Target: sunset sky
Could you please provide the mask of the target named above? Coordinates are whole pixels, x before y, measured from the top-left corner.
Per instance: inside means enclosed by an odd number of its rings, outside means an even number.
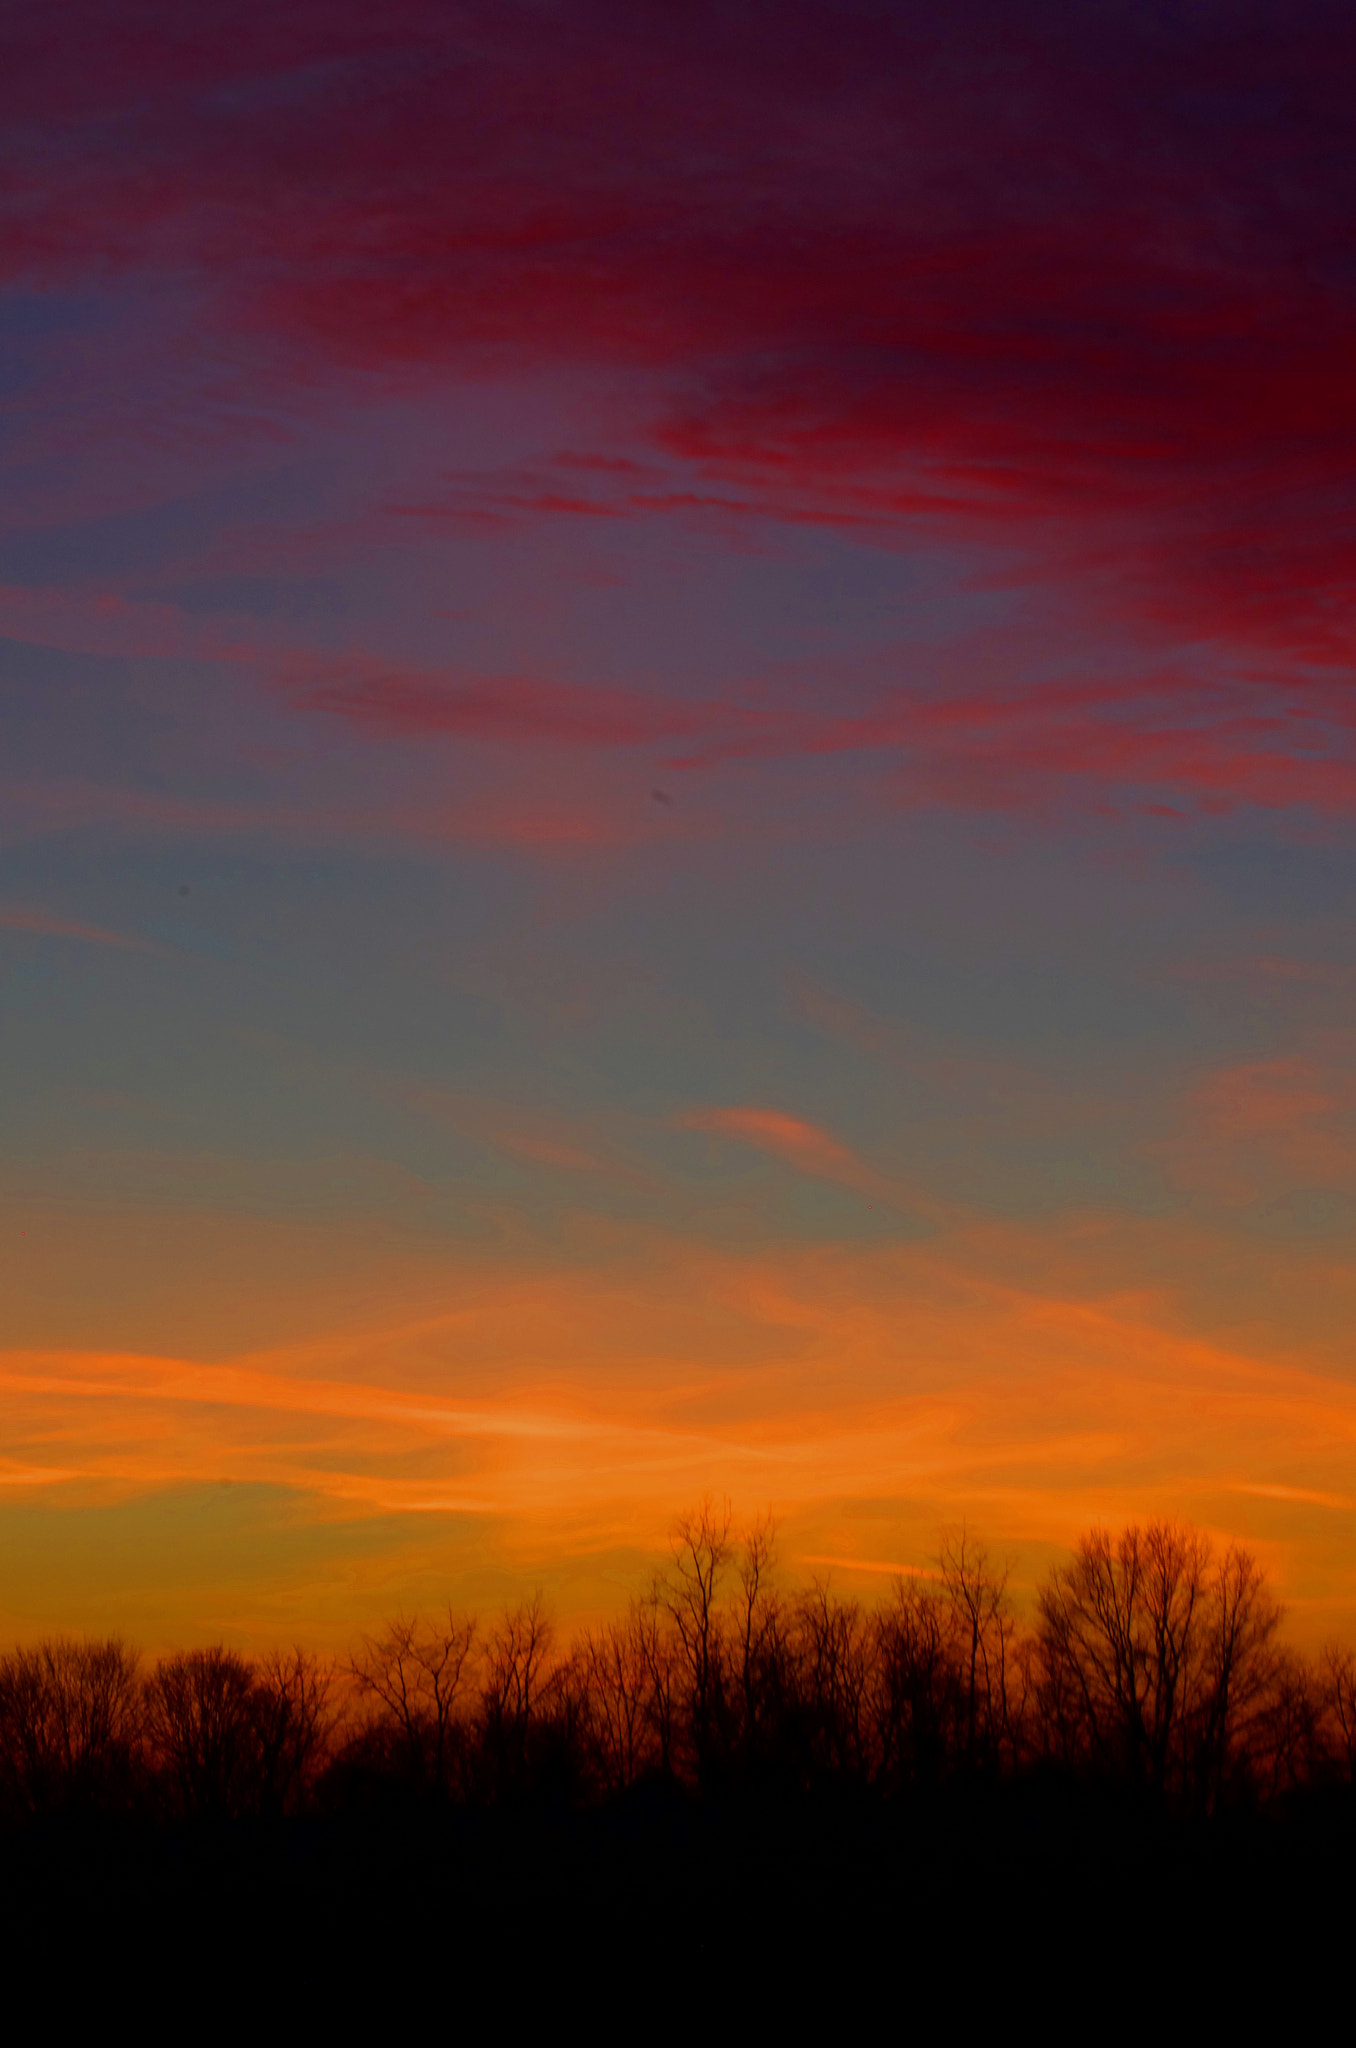
[[[0,1637],[117,1627],[140,1642],[344,1643],[400,1606],[497,1603],[541,1585],[564,1623],[622,1602],[704,1490],[778,1517],[783,1569],[870,1595],[962,1521],[1011,1561],[1019,1592],[1091,1523],[1178,1513],[1258,1551],[1306,1644],[1356,1630],[1356,159],[1349,144],[1356,16],[1338,4],[849,4],[65,0],[5,11],[0,58]]]

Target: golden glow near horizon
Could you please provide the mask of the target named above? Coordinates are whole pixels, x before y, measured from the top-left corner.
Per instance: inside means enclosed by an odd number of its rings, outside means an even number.
[[[1349,1562],[1356,1389],[1312,1366],[1201,1339],[1128,1293],[1073,1297],[1002,1276],[995,1248],[976,1241],[727,1257],[638,1244],[624,1262],[446,1273],[451,1309],[385,1325],[372,1322],[222,1358],[25,1347],[0,1354],[0,1392],[9,1426],[0,1471],[0,1500],[39,1543],[42,1520],[80,1507],[141,1528],[148,1582],[164,1529],[144,1504],[232,1487],[287,1502],[286,1523],[319,1545],[307,1589],[279,1601],[266,1554],[235,1567],[212,1609],[245,1641],[289,1629],[338,1640],[412,1598],[507,1598],[515,1583],[547,1583],[564,1622],[612,1604],[662,1550],[672,1516],[708,1489],[778,1517],[789,1576],[830,1569],[841,1582],[926,1563],[940,1528],[963,1520],[1017,1560],[1020,1585],[1090,1523],[1178,1514],[1258,1549],[1292,1610],[1292,1630],[1315,1641],[1356,1617],[1356,1577]],[[112,1625],[118,1601],[38,1577],[70,1626]],[[180,1595],[139,1598],[140,1628],[167,1639],[192,1620]],[[11,1633],[41,1621],[31,1594],[2,1615]]]

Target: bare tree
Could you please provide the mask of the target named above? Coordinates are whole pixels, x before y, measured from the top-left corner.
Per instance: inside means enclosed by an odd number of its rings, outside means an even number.
[[[529,1600],[506,1612],[488,1637],[481,1692],[481,1706],[485,1730],[494,1753],[499,1791],[506,1790],[509,1782],[520,1783],[526,1771],[528,1740],[534,1714],[540,1707],[554,1642],[554,1628],[540,1589]]]
[[[1010,1734],[1008,1708],[1008,1670],[1014,1627],[1007,1596],[1008,1569],[994,1567],[985,1549],[962,1527],[959,1533],[944,1537],[938,1560],[962,1682],[963,1731],[960,1742],[966,1763],[973,1765],[981,1759],[995,1765]]]
[[[1153,1523],[1145,1530],[1131,1526],[1114,1543],[1106,1531],[1096,1530],[1083,1538],[1070,1565],[1056,1568],[1039,1601],[1041,1654],[1062,1712],[1073,1716],[1086,1751],[1095,1759],[1159,1790],[1166,1785],[1170,1755],[1182,1725],[1185,1685],[1197,1633],[1196,1620],[1209,1553],[1204,1539],[1170,1524]]]
[[[540,1589],[530,1599],[505,1613],[487,1639],[482,1699],[497,1719],[524,1727],[537,1703],[555,1632]]]
[[[1241,1773],[1246,1774],[1264,1725],[1274,1731],[1285,1718],[1275,1687],[1283,1680],[1273,1649],[1281,1614],[1254,1559],[1235,1546],[1216,1559],[1205,1536],[1174,1523],[1127,1528],[1114,1542],[1104,1530],[1083,1537],[1072,1563],[1055,1569],[1039,1600],[1038,1649],[1045,1720],[1063,1754],[1124,1772],[1133,1782],[1212,1806]],[[1293,1731],[1281,1743],[1289,1754]]]
[[[667,1777],[675,1771],[679,1681],[679,1656],[676,1645],[676,1633],[669,1624],[668,1614],[656,1584],[631,1610],[631,1626],[637,1650],[644,1665],[648,1683],[647,1712],[656,1742],[658,1768]]]
[[[362,1647],[347,1666],[359,1696],[397,1737],[410,1779],[443,1789],[447,1786],[456,1711],[467,1691],[473,1663],[477,1622],[473,1617],[458,1618],[450,1607],[443,1623],[397,1617],[379,1637],[364,1637]]]
[[[175,1807],[182,1815],[235,1817],[255,1806],[258,1790],[253,1668],[243,1656],[222,1646],[177,1654],[160,1660],[146,1688],[148,1730],[154,1757],[162,1772]]]
[[[0,1657],[0,1784],[11,1803],[31,1811],[58,1807],[120,1805],[129,1795],[143,1729],[136,1654],[115,1638],[97,1642],[57,1638]]]
[[[695,1511],[680,1518],[670,1533],[671,1565],[656,1583],[656,1597],[666,1610],[674,1629],[687,1683],[688,1724],[699,1776],[709,1770],[713,1757],[718,1710],[723,1701],[725,1662],[718,1600],[732,1557],[732,1509],[727,1499],[718,1506],[708,1494]]]
[[[744,1538],[737,1561],[738,1593],[735,1622],[739,1676],[743,1749],[746,1770],[751,1767],[758,1748],[761,1725],[775,1703],[772,1697],[780,1673],[782,1624],[781,1606],[771,1582],[776,1563],[775,1526],[770,1516],[756,1518]]]
[[[826,1581],[816,1580],[795,1604],[794,1635],[800,1694],[812,1740],[811,1763],[817,1773],[827,1771],[838,1776],[862,1776],[866,1762],[864,1731],[869,1690],[871,1642],[858,1602],[834,1598]]]
[[[1214,1567],[1210,1577],[1194,1742],[1194,1770],[1200,1802],[1211,1809],[1224,1797],[1233,1770],[1250,1768],[1258,1729],[1267,1719],[1268,1703],[1281,1673],[1275,1643],[1282,1612],[1270,1595],[1261,1569],[1251,1555],[1232,1545]]]
[[[1330,1645],[1324,1652],[1320,1681],[1322,1708],[1328,1747],[1338,1768],[1352,1786],[1356,1786],[1356,1660],[1351,1653]]]
[[[890,1787],[934,1782],[949,1762],[949,1730],[955,1719],[956,1671],[946,1612],[935,1588],[920,1580],[900,1577],[893,1582],[890,1599],[874,1616],[869,1706],[874,1734],[875,1767],[883,1784]]]
[[[274,1651],[255,1665],[252,1708],[260,1784],[260,1798],[264,1811],[280,1814],[294,1809],[306,1793],[326,1753],[334,1722],[333,1702],[334,1668],[296,1647],[289,1653]]]
[[[336,1670],[298,1648],[252,1661],[221,1646],[163,1658],[142,1687],[135,1655],[120,1644],[53,1640],[0,1656],[0,1811],[131,1805],[141,1788],[184,1816],[295,1813],[318,1781],[348,1696],[364,1709],[330,1790],[360,1793],[371,1770],[424,1795],[537,1799],[621,1794],[651,1773],[682,1777],[710,1795],[730,1777],[803,1788],[822,1778],[860,1782],[886,1797],[966,1770],[1011,1771],[1035,1755],[1114,1775],[1176,1805],[1200,1809],[1356,1777],[1356,1659],[1335,1647],[1312,1664],[1280,1642],[1281,1611],[1256,1560],[1235,1544],[1216,1552],[1202,1533],[1171,1521],[1086,1534],[1039,1594],[1034,1632],[1018,1631],[1006,1571],[964,1527],[941,1538],[936,1572],[898,1581],[874,1610],[818,1581],[798,1593],[777,1588],[775,1530],[765,1517],[737,1536],[729,1503],[706,1498],[671,1529],[669,1562],[625,1615],[559,1649],[542,1594],[504,1611],[482,1640],[471,1617],[396,1619],[348,1660],[351,1695],[337,1696]]]
[[[1290,1650],[1281,1650],[1275,1658],[1269,1684],[1260,1704],[1254,1729],[1252,1765],[1262,1793],[1269,1798],[1291,1791],[1318,1777],[1322,1753],[1322,1702],[1314,1670],[1303,1657]]]
[[[605,1789],[614,1794],[628,1789],[665,1760],[665,1717],[657,1710],[654,1647],[650,1638],[650,1614],[634,1601],[625,1618],[583,1636],[581,1648],[586,1670],[590,1735],[598,1772]]]

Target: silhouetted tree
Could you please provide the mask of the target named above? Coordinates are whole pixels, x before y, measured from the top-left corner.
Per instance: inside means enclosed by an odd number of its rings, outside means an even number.
[[[653,1611],[634,1601],[624,1619],[584,1635],[581,1642],[589,1741],[600,1786],[613,1795],[629,1789],[646,1776],[665,1767],[670,1745],[666,1738],[671,1715],[663,1710],[671,1690],[656,1673],[656,1646],[652,1639]]]
[[[185,1816],[235,1817],[258,1808],[260,1792],[253,1670],[249,1662],[234,1651],[218,1646],[165,1657],[159,1662],[146,1687],[147,1726],[153,1755],[175,1810]]]
[[[997,1767],[1014,1736],[1010,1713],[1010,1670],[1015,1624],[1007,1597],[1007,1570],[993,1567],[986,1551],[963,1527],[959,1534],[945,1537],[938,1560],[949,1616],[949,1630],[959,1675],[962,1724],[958,1734],[961,1753],[967,1765]]]
[[[1314,1671],[1305,1658],[1290,1650],[1282,1650],[1275,1657],[1269,1683],[1261,1698],[1254,1728],[1252,1753],[1248,1760],[1254,1782],[1266,1799],[1294,1791],[1323,1775],[1322,1702]]]
[[[0,1795],[7,1806],[32,1812],[77,1808],[106,1808],[124,1805],[131,1796],[142,1736],[142,1706],[136,1654],[115,1638],[97,1642],[57,1638],[0,1657]]]
[[[458,1618],[449,1607],[444,1622],[398,1618],[378,1637],[367,1637],[347,1666],[359,1698],[373,1713],[381,1730],[395,1738],[410,1782],[448,1789],[456,1714],[470,1691],[477,1626],[474,1618]]]
[[[487,1638],[480,1697],[483,1737],[493,1773],[494,1789],[499,1796],[523,1788],[527,1776],[529,1744],[535,1716],[539,1713],[550,1675],[550,1659],[555,1632],[540,1591],[528,1601],[504,1613]]]
[[[1236,1546],[1230,1546],[1209,1571],[1199,1673],[1196,1679],[1195,1726],[1187,1731],[1192,1750],[1191,1767],[1198,1799],[1206,1808],[1213,1808],[1246,1777],[1254,1777],[1258,1734],[1266,1728],[1269,1703],[1283,1674],[1275,1643],[1282,1616],[1256,1560]],[[1313,1690],[1305,1680],[1306,1695]]]
[[[1157,1522],[1144,1531],[1129,1527],[1115,1542],[1101,1529],[1083,1538],[1070,1565],[1055,1568],[1039,1602],[1041,1649],[1065,1745],[1080,1748],[1100,1766],[1160,1790],[1165,1785],[1169,1753],[1180,1726],[1183,1681],[1191,1650],[1206,1561],[1203,1539]]]
[[[742,1753],[746,1777],[754,1768],[762,1745],[764,1724],[786,1711],[786,1642],[782,1605],[771,1583],[776,1561],[775,1528],[770,1518],[758,1518],[744,1537],[737,1560],[738,1593],[733,1624],[738,1666]]]
[[[674,1631],[667,1625],[668,1615],[657,1587],[652,1586],[647,1595],[632,1608],[632,1626],[634,1641],[648,1676],[647,1710],[656,1743],[658,1770],[667,1778],[675,1773],[680,1679],[679,1658]]]
[[[725,1653],[718,1598],[732,1559],[732,1509],[727,1499],[718,1507],[708,1494],[695,1512],[680,1517],[670,1534],[670,1566],[656,1583],[656,1598],[669,1617],[676,1638],[679,1664],[685,1678],[687,1730],[699,1782],[707,1779],[715,1761],[725,1692]]]
[[[1066,1758],[1087,1760],[1152,1790],[1211,1805],[1254,1770],[1250,1760],[1265,1728],[1272,1758],[1291,1745],[1292,1735],[1279,1736],[1282,1695],[1292,1680],[1276,1664],[1272,1643],[1281,1617],[1253,1558],[1233,1547],[1216,1561],[1205,1536],[1173,1523],[1127,1528],[1114,1542],[1104,1530],[1083,1537],[1072,1563],[1055,1569],[1039,1600],[1038,1642],[1043,1708],[1048,1738]]]
[[[334,1724],[334,1668],[296,1647],[289,1653],[273,1652],[254,1666],[251,1708],[255,1744],[259,1803],[264,1812],[278,1814],[294,1811],[303,1801],[327,1755]]]
[[[795,1603],[792,1638],[801,1708],[810,1744],[808,1760],[811,1775],[860,1778],[866,1769],[864,1734],[870,1672],[870,1634],[858,1602],[833,1597],[826,1582],[817,1580]]]
[[[950,1751],[948,1732],[955,1719],[956,1676],[945,1611],[935,1588],[922,1580],[901,1578],[894,1580],[888,1600],[874,1617],[870,1699],[877,1775],[883,1787],[892,1790],[936,1783],[946,1770]]]
[[[1326,1750],[1337,1770],[1351,1786],[1356,1787],[1356,1660],[1351,1653],[1330,1645],[1324,1653],[1319,1681]]]
[[[1281,1613],[1254,1558],[1235,1545],[1216,1553],[1202,1533],[1165,1521],[1087,1534],[1040,1591],[1032,1631],[1020,1631],[1003,1569],[965,1529],[942,1540],[935,1572],[898,1580],[874,1608],[817,1580],[798,1592],[778,1590],[773,1524],[761,1518],[739,1539],[729,1505],[707,1499],[673,1526],[668,1566],[622,1617],[560,1649],[541,1594],[504,1612],[481,1639],[473,1618],[395,1620],[348,1662],[356,1718],[322,1798],[568,1800],[622,1795],[649,1776],[678,1778],[711,1799],[736,1783],[793,1794],[831,1783],[906,1798],[961,1774],[1015,1772],[1037,1757],[1116,1778],[1176,1807],[1200,1810],[1356,1777],[1356,1660],[1335,1648],[1314,1665],[1279,1641]],[[56,1640],[0,1657],[0,1807],[11,1813],[129,1804],[144,1787],[180,1816],[296,1813],[305,1807],[336,1744],[336,1672],[300,1649],[252,1660],[219,1646],[163,1658],[141,1688],[135,1656],[120,1644]]]

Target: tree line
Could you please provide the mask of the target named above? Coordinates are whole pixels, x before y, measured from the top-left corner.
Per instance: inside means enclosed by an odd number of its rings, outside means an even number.
[[[7,1816],[74,1810],[226,1818],[362,1808],[553,1801],[589,1806],[668,1786],[708,1800],[746,1793],[792,1798],[832,1787],[878,1798],[906,1797],[957,1780],[994,1781],[1043,1772],[1122,1786],[1171,1811],[1206,1814],[1314,1785],[1356,1785],[1356,1658],[1336,1646],[1310,1661],[1280,1639],[1281,1612],[1254,1557],[1235,1545],[1218,1552],[1201,1532],[1171,1521],[1089,1532],[1040,1589],[1030,1618],[1019,1618],[1004,1569],[967,1532],[944,1540],[932,1571],[899,1579],[871,1606],[817,1581],[790,1591],[779,1582],[771,1522],[736,1530],[729,1506],[708,1500],[674,1525],[667,1564],[614,1620],[561,1643],[540,1595],[488,1622],[454,1612],[394,1620],[340,1661],[298,1650],[251,1659],[223,1646],[163,1656],[149,1671],[121,1640],[52,1639],[0,1656],[0,1811]]]

